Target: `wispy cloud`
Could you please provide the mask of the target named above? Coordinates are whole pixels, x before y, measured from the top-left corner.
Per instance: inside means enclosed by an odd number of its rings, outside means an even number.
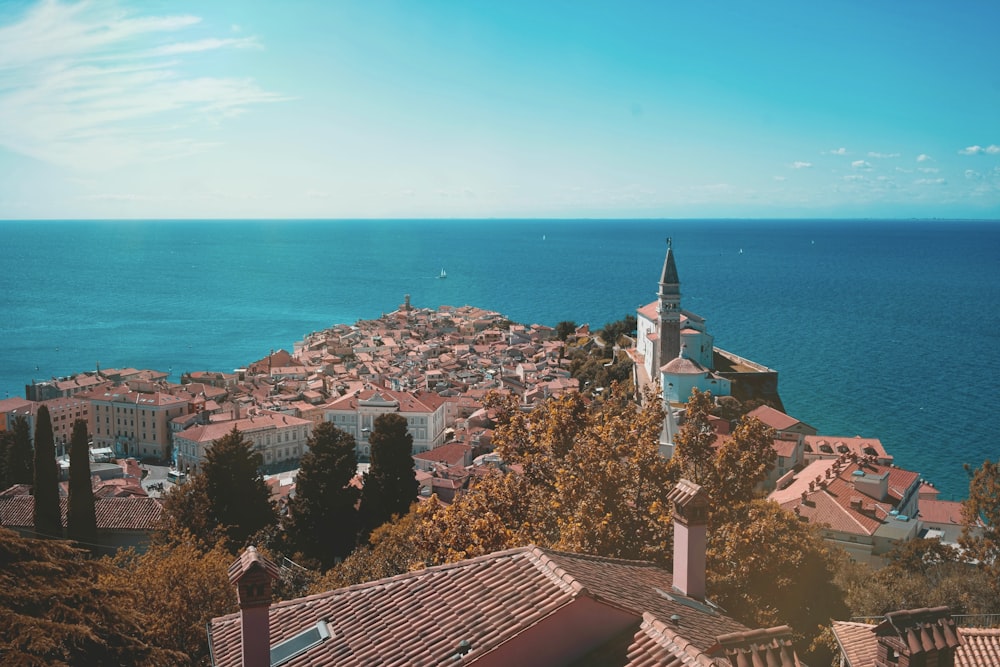
[[[989,154],[1000,154],[1000,145],[990,145],[985,147],[978,145],[974,145],[965,148],[959,151],[959,154],[966,155]]]
[[[796,161],[791,164],[791,168],[797,169],[810,168],[814,165],[812,163],[804,161]]]
[[[868,162],[864,160],[856,160],[851,163],[852,168],[860,170],[872,170],[872,165]]]
[[[914,181],[915,184],[920,185],[942,185],[947,183],[947,180],[943,178],[922,178]]]
[[[849,153],[845,147],[839,147],[841,148],[834,149],[826,152],[832,155],[846,155]]]
[[[53,0],[45,0],[31,8],[16,22],[0,28],[0,146],[40,160],[81,169],[108,169],[141,160],[170,159],[204,151],[218,144],[193,138],[193,125],[237,115],[257,104],[282,100],[284,96],[263,90],[250,78],[198,76],[183,68],[196,53],[225,49],[260,48],[255,37],[219,38],[191,35],[201,18],[189,15],[142,17],[94,3],[82,2],[67,4]]]
[[[933,161],[933,158],[931,156],[921,153],[923,154],[918,155],[916,159],[917,162],[920,162]]]
[[[938,173],[940,170],[934,167],[918,167],[917,170],[922,173]]]
[[[901,155],[898,153],[884,153],[871,151],[867,153],[868,158],[880,159],[895,158]]]

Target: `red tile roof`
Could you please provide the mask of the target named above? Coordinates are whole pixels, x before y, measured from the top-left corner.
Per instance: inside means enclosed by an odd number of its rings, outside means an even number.
[[[799,661],[792,646],[792,630],[788,625],[773,628],[754,630],[747,632],[729,634],[718,637],[726,656],[734,667],[800,667]]]
[[[997,667],[1000,663],[1000,628],[989,629],[956,627],[954,631],[961,644],[954,649],[954,667]],[[834,635],[846,659],[847,667],[875,667],[878,650],[878,639],[875,633],[876,626],[871,624],[835,621],[833,625]],[[950,644],[941,631],[939,641],[945,645]],[[928,640],[934,641],[933,632],[928,634]],[[914,637],[919,639],[918,632]],[[951,640],[953,646],[956,640]]]
[[[767,405],[762,405],[747,414],[747,417],[752,417],[756,418],[763,423],[779,431],[786,429],[800,423],[800,421],[782,412]]]
[[[961,502],[954,501],[922,499],[919,505],[920,518],[924,521],[934,523],[957,525],[962,525]]]
[[[95,510],[98,530],[118,530],[149,531],[158,528],[163,512],[162,505],[157,498],[131,496],[99,498],[95,499]],[[34,524],[33,512],[34,508],[34,496],[23,496],[0,497],[0,525],[11,528],[32,528]],[[62,522],[66,527],[67,498],[60,498]]]
[[[604,609],[609,615],[633,614],[638,624],[645,613],[660,620],[677,616],[676,634],[690,644],[694,652],[718,651],[717,635],[747,630],[741,624],[673,591],[671,574],[652,563],[609,559],[524,547],[276,604],[270,608],[271,644],[281,642],[324,619],[329,624],[332,638],[286,663],[291,667],[305,665],[438,664],[452,656],[461,640],[472,642],[464,663],[475,661],[572,604],[587,598],[592,609]],[[212,651],[217,667],[237,665],[240,659],[240,622],[238,613],[213,619],[209,631]]]

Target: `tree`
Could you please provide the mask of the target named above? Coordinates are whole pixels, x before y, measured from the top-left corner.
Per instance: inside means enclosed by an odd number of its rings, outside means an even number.
[[[557,338],[561,341],[565,342],[569,337],[575,333],[577,326],[575,322],[571,321],[562,321],[557,324],[555,329]]]
[[[995,580],[1000,580],[1000,461],[994,463],[987,459],[972,475],[969,488],[969,496],[962,504],[963,528],[960,543],[970,557],[978,561],[981,568],[991,574]]]
[[[309,452],[303,457],[296,481],[296,495],[289,501],[287,527],[292,544],[305,556],[319,561],[323,569],[329,568],[334,562],[347,556],[355,546],[359,527],[357,505],[360,495],[359,490],[350,484],[357,472],[356,443],[354,437],[329,422],[323,422],[316,426],[309,440]]]
[[[168,541],[180,543],[193,541],[203,551],[208,551],[218,542],[226,539],[221,527],[215,522],[206,488],[206,480],[203,474],[197,473],[190,476],[185,483],[174,485],[164,498],[164,526]]]
[[[251,442],[244,439],[239,430],[234,426],[231,432],[216,441],[208,451],[203,469],[204,489],[207,497],[209,517],[213,523],[218,525],[236,548],[244,546],[250,536],[276,521],[276,514],[270,499],[270,493],[259,470],[263,462],[261,453],[253,451]]]
[[[13,422],[12,437],[5,452],[7,482],[5,488],[11,485],[22,484],[32,484],[33,476],[32,447],[31,443],[30,428],[25,416],[17,416]]]
[[[775,431],[757,419],[743,417],[729,439],[716,453],[716,488],[712,490],[712,503],[721,508],[731,506],[754,499],[756,486],[765,480],[775,464],[776,454],[773,443],[775,435]]]
[[[95,507],[90,470],[87,420],[78,419],[74,421],[71,439],[69,480],[69,493],[67,513],[67,531],[69,539],[91,544],[96,543],[97,533]]]
[[[34,523],[36,534],[46,537],[62,538],[62,523],[58,484],[58,469],[55,457],[54,438],[48,407],[43,405],[38,408],[36,416],[36,426],[34,444],[34,474],[32,488],[34,499]]]
[[[7,468],[7,452],[13,446],[14,440],[14,435],[12,431],[8,430],[0,431],[0,490],[5,490],[11,486],[8,475]]]
[[[134,590],[135,606],[154,621],[147,624],[147,639],[162,649],[185,653],[193,664],[202,664],[209,655],[206,627],[211,618],[237,611],[235,590],[228,580],[228,567],[233,560],[232,555],[221,544],[203,553],[193,542],[155,543],[143,555],[128,549],[102,562],[108,566],[102,578],[102,585]]]
[[[387,413],[377,417],[369,440],[371,447],[371,459],[369,471],[365,473],[361,499],[361,517],[365,528],[369,531],[390,520],[394,514],[401,515],[408,513],[411,504],[416,500],[418,485],[416,480],[412,455],[412,436],[408,433],[406,419],[397,413]]]
[[[800,654],[819,649],[814,643],[832,618],[846,618],[849,612],[842,592],[833,581],[837,562],[814,526],[804,523],[772,501],[754,500],[741,505],[742,520],[719,523],[710,533],[707,553],[709,586],[712,595],[731,616],[751,627],[771,627],[782,624],[790,625],[795,633]],[[811,659],[809,664],[822,664],[822,660]]]
[[[0,649],[5,665],[178,665],[188,663],[185,655],[155,647],[146,635],[147,630],[163,620],[147,616],[142,605],[137,604],[135,578],[113,583],[102,578],[110,572],[107,563],[87,559],[84,553],[65,542],[26,539],[9,530],[0,529]]]
[[[687,403],[684,422],[674,437],[674,452],[670,462],[675,479],[685,478],[705,488],[714,502],[715,492],[718,487],[714,445],[716,437],[709,418],[713,407],[711,392],[701,392],[694,387]]]

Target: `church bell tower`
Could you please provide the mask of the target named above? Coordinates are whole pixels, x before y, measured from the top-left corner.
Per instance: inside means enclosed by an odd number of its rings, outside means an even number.
[[[659,318],[659,340],[657,368],[677,357],[680,350],[680,302],[681,296],[679,279],[672,250],[672,239],[667,237],[667,250],[659,285],[657,310]]]

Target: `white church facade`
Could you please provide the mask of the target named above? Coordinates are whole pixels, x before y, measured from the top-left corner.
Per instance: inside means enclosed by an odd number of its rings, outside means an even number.
[[[667,239],[667,250],[659,283],[657,299],[637,310],[636,366],[637,386],[649,382],[659,382],[664,399],[672,403],[685,403],[694,388],[711,392],[713,396],[727,396],[731,394],[731,381],[714,370],[714,339],[707,331],[704,318],[682,309],[680,286],[671,240]]]

